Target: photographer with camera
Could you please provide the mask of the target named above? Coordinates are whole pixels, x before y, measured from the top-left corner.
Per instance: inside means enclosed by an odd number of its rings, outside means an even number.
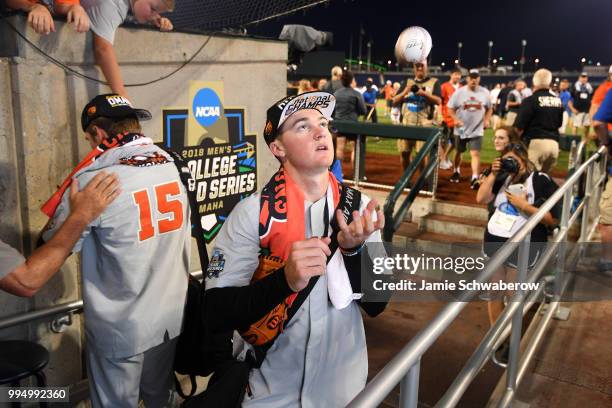
[[[530,216],[537,212],[539,207],[555,192],[558,187],[548,175],[535,169],[533,163],[529,161],[527,149],[522,143],[510,143],[503,150],[500,157],[494,160],[489,174],[483,181],[478,190],[476,200],[480,204],[494,203],[489,209],[489,219],[484,236],[483,253],[488,257],[492,257],[497,250],[525,224]],[[559,201],[553,208],[532,231],[529,267],[533,267],[539,257],[542,247],[547,241],[547,227],[556,225],[561,213],[561,205]],[[517,272],[518,252],[516,249],[500,269],[490,280],[495,282],[502,280],[507,282],[516,280]],[[490,321],[492,325],[503,310],[504,305],[502,299],[489,300],[488,310]]]
[[[441,89],[439,81],[435,78],[427,76],[428,70],[425,62],[413,64],[415,78],[402,81],[400,89],[394,97],[392,103],[394,107],[401,106],[402,120],[402,125],[421,126],[433,126],[434,107],[441,104]],[[425,143],[421,141],[398,139],[397,144],[400,155],[400,159],[403,170],[407,168],[409,164],[412,151],[415,146],[417,153]]]

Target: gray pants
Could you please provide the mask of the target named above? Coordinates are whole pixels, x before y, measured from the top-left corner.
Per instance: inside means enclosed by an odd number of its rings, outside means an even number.
[[[130,408],[138,407],[139,399],[143,400],[147,408],[169,407],[173,406],[173,365],[176,343],[177,339],[172,339],[148,350],[143,353],[124,358],[111,358],[105,357],[93,347],[86,347],[87,366],[89,378],[91,403],[94,408],[110,407],[115,408],[125,407]]]

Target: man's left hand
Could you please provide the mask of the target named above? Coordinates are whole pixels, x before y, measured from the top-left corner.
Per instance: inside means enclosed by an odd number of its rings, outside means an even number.
[[[376,200],[372,199],[368,204],[361,215],[356,211],[353,212],[353,221],[347,225],[341,210],[336,210],[336,217],[340,230],[338,234],[338,241],[340,248],[347,249],[358,247],[363,244],[372,233],[383,228],[385,223],[384,215]],[[377,217],[376,223],[373,220],[373,216],[375,212]]]

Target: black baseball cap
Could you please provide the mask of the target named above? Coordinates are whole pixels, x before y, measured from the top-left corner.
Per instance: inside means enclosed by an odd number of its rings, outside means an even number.
[[[264,139],[268,145],[276,139],[279,129],[288,117],[300,110],[309,109],[314,109],[318,111],[327,119],[331,119],[335,107],[336,99],[331,93],[316,91],[312,92],[306,92],[299,95],[285,97],[274,104],[267,110],[267,116],[266,125],[264,129]]]
[[[143,121],[149,120],[153,117],[148,110],[142,109],[137,109],[133,108],[130,102],[126,97],[112,93],[99,95],[93,98],[83,109],[81,117],[81,125],[84,132],[91,122],[95,119],[100,117],[104,117],[112,119],[121,119],[129,117],[134,117]]]
[[[480,75],[479,70],[475,68],[471,69],[470,68],[468,76],[472,78],[478,78]]]

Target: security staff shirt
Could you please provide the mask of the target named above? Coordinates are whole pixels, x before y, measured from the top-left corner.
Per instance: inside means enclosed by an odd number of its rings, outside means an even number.
[[[524,130],[523,139],[527,142],[532,139],[550,139],[558,141],[559,137],[559,133],[558,129],[561,127],[563,119],[563,104],[560,98],[548,89],[536,90],[534,94],[524,99],[521,105],[517,119],[514,125],[516,128]]]

